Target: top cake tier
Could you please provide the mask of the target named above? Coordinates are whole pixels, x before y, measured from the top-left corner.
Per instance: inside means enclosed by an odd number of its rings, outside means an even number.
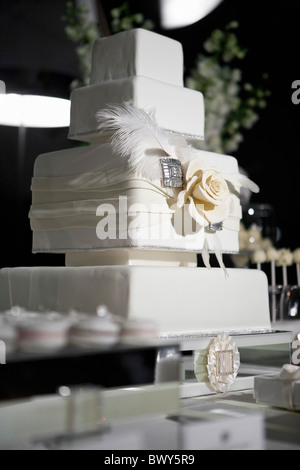
[[[69,139],[94,143],[103,143],[107,138],[105,131],[100,135],[96,118],[97,112],[112,104],[121,104],[125,102],[130,102],[142,109],[154,111],[158,125],[164,130],[184,135],[191,139],[204,140],[204,105],[202,93],[183,87],[183,55],[181,43],[158,34],[141,29],[134,29],[96,40],[93,47],[91,76],[90,85],[73,90],[71,97],[71,116],[69,134]]]
[[[90,81],[91,85],[104,83],[114,80],[122,79],[134,76],[143,76],[181,87],[183,86],[183,54],[182,45],[177,41],[143,29],[134,29],[124,32],[96,40],[93,47],[91,76]]]

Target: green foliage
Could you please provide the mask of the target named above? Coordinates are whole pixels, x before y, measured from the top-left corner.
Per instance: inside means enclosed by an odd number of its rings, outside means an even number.
[[[195,67],[186,81],[187,87],[203,92],[205,103],[205,141],[201,144],[201,148],[219,153],[232,153],[237,150],[243,138],[243,130],[252,128],[259,118],[259,111],[266,107],[269,91],[265,89],[263,85],[257,86],[242,81],[242,70],[231,63],[235,64],[245,58],[247,51],[239,45],[237,37],[233,31],[238,27],[238,22],[232,22],[223,30],[215,29],[203,45],[205,53],[198,56]]]
[[[75,6],[74,1],[67,1],[66,6],[66,12],[62,19],[66,22],[65,30],[67,37],[76,45],[76,51],[79,61],[79,63],[82,79],[76,79],[72,84],[73,88],[86,85],[88,84],[91,70],[91,61],[92,47],[94,42],[99,36],[98,28],[96,23],[88,20],[88,9]]]
[[[141,28],[151,30],[155,27],[152,21],[148,19],[145,19],[143,14],[139,13],[132,14],[130,10],[128,2],[124,2],[120,7],[112,9],[110,13],[112,18],[111,24],[112,32],[115,33],[128,30],[135,28]]]
[[[240,46],[235,31],[238,27],[238,23],[233,21],[223,29],[215,29],[203,45],[204,52],[198,55],[195,66],[186,81],[186,87],[203,92],[205,102],[205,141],[199,145],[203,149],[226,154],[235,152],[243,139],[244,130],[252,128],[259,118],[259,112],[266,107],[269,91],[265,89],[262,76],[262,85],[256,86],[242,81],[242,68],[237,66],[246,56],[247,50]],[[82,80],[74,80],[72,87],[87,85],[90,77],[92,49],[93,43],[99,36],[97,24],[88,20],[88,11],[83,7],[76,7],[73,1],[68,0],[66,4],[66,13],[63,18],[66,23],[65,30],[68,37],[76,46],[82,76]],[[145,19],[142,13],[131,13],[128,2],[124,2],[120,7],[111,10],[111,29],[113,33],[124,31],[137,27],[148,29],[154,29],[153,21]]]

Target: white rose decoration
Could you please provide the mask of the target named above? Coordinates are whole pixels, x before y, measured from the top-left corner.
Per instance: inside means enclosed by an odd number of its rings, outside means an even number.
[[[228,217],[230,204],[229,197],[229,189],[226,181],[218,169],[212,168],[208,168],[200,161],[196,159],[190,161],[187,167],[185,176],[186,184],[185,189],[178,194],[177,205],[181,209],[188,201],[190,215],[201,225],[205,227],[212,223],[219,223],[223,221]]]

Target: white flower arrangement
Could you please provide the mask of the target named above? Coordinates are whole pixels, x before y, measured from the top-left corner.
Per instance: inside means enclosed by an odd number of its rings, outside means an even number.
[[[186,87],[203,92],[205,103],[206,121],[205,141],[198,144],[200,148],[218,153],[231,153],[237,150],[243,139],[243,130],[252,128],[259,118],[259,111],[266,107],[268,97],[270,93],[261,86],[255,87],[249,83],[242,83],[242,70],[229,64],[245,58],[246,50],[240,47],[236,36],[232,31],[238,27],[238,22],[231,22],[223,31],[219,29],[214,30],[203,46],[205,53],[198,56],[195,67],[186,80]]]

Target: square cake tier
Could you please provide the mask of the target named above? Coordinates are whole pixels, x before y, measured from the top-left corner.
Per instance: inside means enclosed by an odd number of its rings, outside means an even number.
[[[229,213],[220,231],[215,232],[198,224],[190,215],[188,205],[179,208],[176,203],[177,192],[163,186],[161,180],[151,180],[140,176],[136,168],[112,149],[109,143],[76,148],[40,155],[35,162],[32,183],[32,205],[30,211],[30,221],[33,232],[33,252],[81,252],[115,248],[129,248],[201,252],[206,241],[210,250],[214,251],[216,243],[222,253],[233,253],[238,251],[238,237],[241,209],[238,190],[231,187],[228,197]],[[195,159],[217,169],[225,175],[239,175],[236,158],[193,149]]]
[[[204,140],[204,102],[202,93],[186,88],[180,87],[150,78],[142,76],[135,76],[103,83],[91,85],[73,90],[71,94],[71,113],[69,135],[70,139],[95,143],[103,142],[103,134],[100,134],[96,117],[97,113],[111,104],[120,105],[125,102],[132,102],[136,107],[151,111],[155,109],[155,116],[159,127],[168,131],[183,134],[192,139]]]
[[[67,267],[5,268],[0,271],[0,310],[4,311],[18,305],[30,311],[46,310],[62,312],[68,312],[73,309],[79,312],[95,313],[100,305],[106,305],[111,312],[124,318],[154,321],[157,325],[160,335],[172,335],[199,334],[221,332],[253,332],[270,330],[270,323],[267,276],[261,271],[252,269],[228,269],[228,278],[220,268],[162,267],[118,266],[100,267]]]
[[[142,29],[133,29],[105,37],[101,37],[94,42],[92,56],[92,63],[90,85],[99,84],[115,80],[136,76],[143,76],[169,84],[181,87],[183,86],[183,51],[181,43],[175,40],[148,30]]]

